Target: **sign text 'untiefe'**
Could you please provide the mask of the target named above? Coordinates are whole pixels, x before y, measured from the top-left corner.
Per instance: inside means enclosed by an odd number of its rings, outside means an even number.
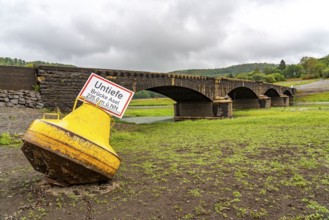
[[[131,91],[104,78],[92,73],[82,89],[79,94],[79,99],[98,105],[102,109],[110,114],[120,118],[122,117],[127,107],[133,96],[134,92]]]

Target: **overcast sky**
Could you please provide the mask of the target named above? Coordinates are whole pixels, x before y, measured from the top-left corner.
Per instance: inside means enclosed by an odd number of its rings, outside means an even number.
[[[56,0],[52,1],[36,0],[0,0],[0,57],[20,58],[28,61],[39,60],[64,63],[85,67],[163,72],[182,69],[205,68],[217,68],[237,64],[255,62],[264,62],[279,63],[282,58],[288,63],[298,63],[301,57],[306,56],[322,57],[329,54],[329,0],[189,0]]]

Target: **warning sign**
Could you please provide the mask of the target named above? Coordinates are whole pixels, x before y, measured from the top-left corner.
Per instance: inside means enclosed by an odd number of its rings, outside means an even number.
[[[97,105],[105,111],[112,115],[113,115],[121,119],[133,96],[134,92],[131,91],[104,78],[92,73],[83,87],[79,94],[79,98],[80,100],[84,99],[86,101]]]

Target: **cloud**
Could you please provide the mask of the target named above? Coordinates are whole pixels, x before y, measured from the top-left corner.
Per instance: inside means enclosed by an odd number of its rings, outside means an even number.
[[[324,55],[328,52],[328,28],[326,22],[329,16],[325,14],[318,15],[317,11],[323,11],[327,1],[315,0],[311,3],[305,0],[297,1],[274,0],[265,2],[258,0],[249,1],[237,0],[218,1],[214,0],[201,1],[195,0],[145,0],[109,1],[103,0],[93,1],[89,0],[73,1],[58,0],[51,2],[39,0],[18,0],[6,1],[0,0],[0,56],[8,56],[32,60],[69,63],[80,66],[120,69],[128,69],[152,71],[170,71],[178,69],[205,68],[212,68],[252,61],[250,62],[278,61],[286,57],[293,61],[299,60],[301,54]]]

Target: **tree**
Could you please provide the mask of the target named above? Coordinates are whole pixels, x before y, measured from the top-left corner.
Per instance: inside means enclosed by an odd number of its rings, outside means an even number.
[[[254,73],[252,77],[253,80],[257,82],[264,82],[266,77],[267,76],[263,73]]]
[[[303,57],[301,60],[300,64],[302,65],[306,72],[306,74],[304,74],[303,78],[314,78],[321,77],[323,71],[326,66],[325,63],[323,63],[319,60],[315,58],[311,57]]]
[[[329,67],[328,67],[324,69],[322,75],[323,78],[329,78]]]
[[[302,74],[304,70],[303,71],[303,66],[299,64],[295,65],[296,64],[291,64],[290,66],[289,64],[283,72],[283,75],[287,78],[297,78],[301,77]]]
[[[256,66],[253,72],[255,74],[260,73],[260,70],[258,66]]]
[[[275,71],[277,71],[275,67],[265,67],[263,71],[263,73],[267,75],[272,74],[277,72]]]
[[[285,61],[283,60],[281,60],[278,68],[283,71],[286,67]]]
[[[231,73],[227,74],[224,76],[227,78],[234,78],[234,75]]]

